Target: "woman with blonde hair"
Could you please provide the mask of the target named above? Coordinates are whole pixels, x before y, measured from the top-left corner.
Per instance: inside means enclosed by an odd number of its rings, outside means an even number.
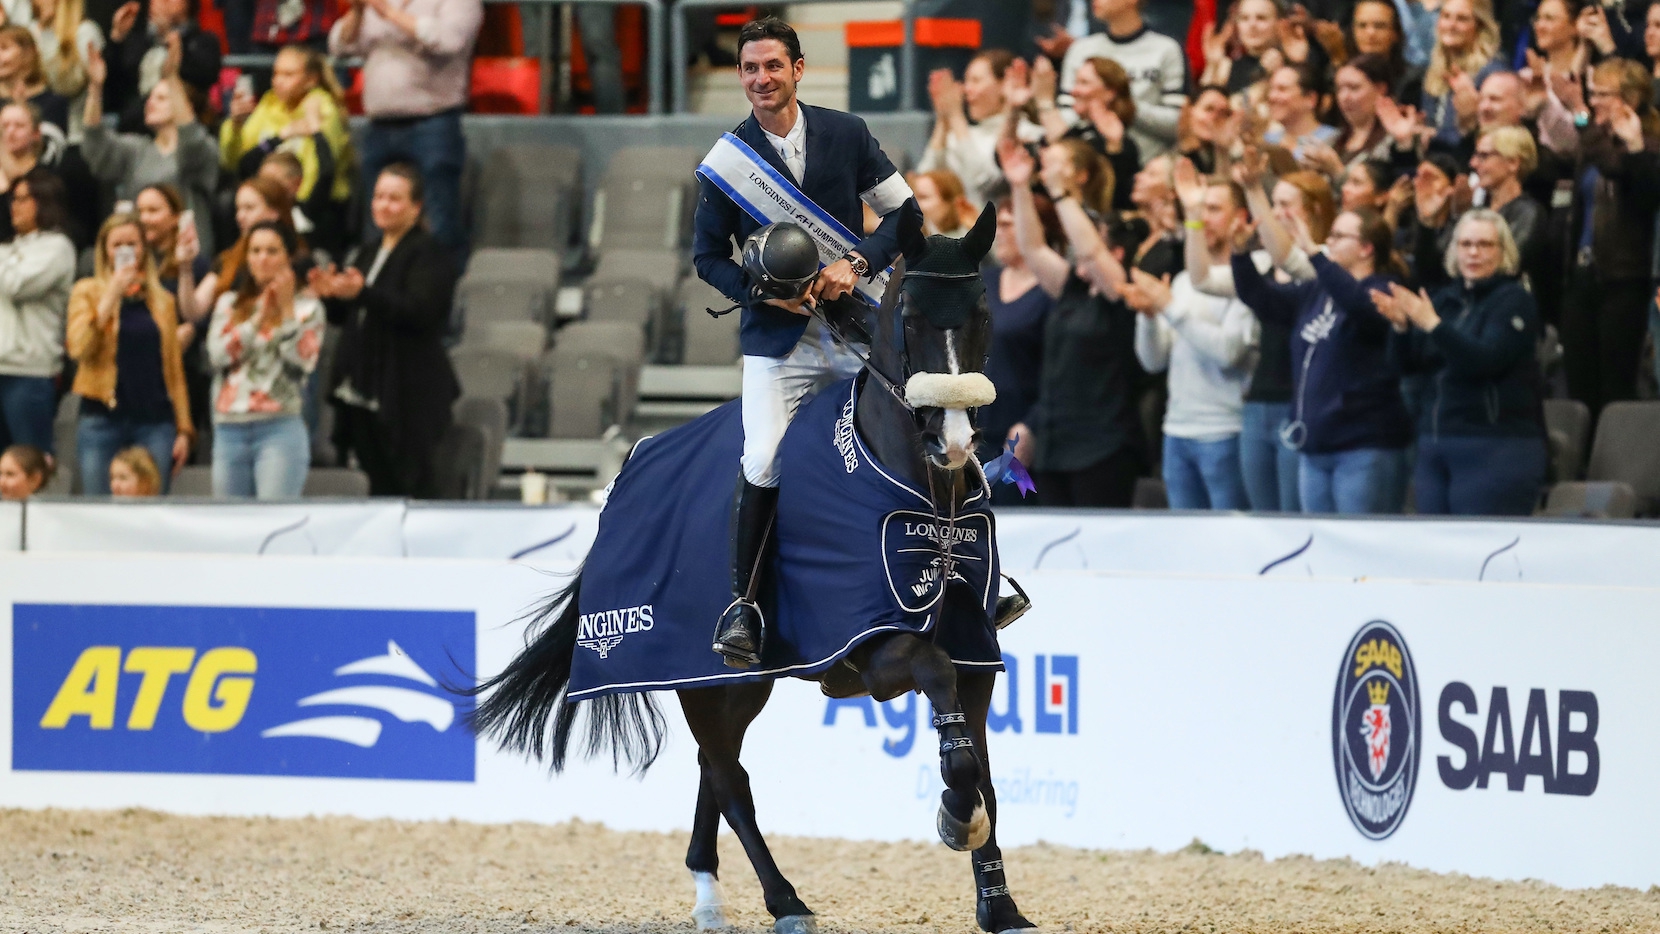
[[[119,132],[103,125],[103,94],[109,66],[97,49],[89,49],[87,63],[89,83],[82,112],[86,126],[83,153],[93,176],[113,186],[117,199],[132,200],[144,186],[160,183],[171,183],[184,195],[191,210],[201,219],[211,218],[218,175],[218,151],[213,139],[197,120],[183,83],[177,78],[164,78],[153,87],[143,105],[143,121],[154,136]],[[198,228],[203,251],[212,255],[212,225],[204,223]]]
[[[318,51],[302,46],[287,46],[278,53],[273,69],[271,89],[256,103],[251,93],[239,90],[230,103],[228,118],[220,127],[221,167],[243,179],[256,175],[267,155],[279,150],[293,153],[301,163],[302,175],[295,201],[312,202],[314,189],[320,182],[328,186],[329,200],[343,211],[350,197],[353,155],[343,93],[327,60]],[[317,219],[319,230],[335,226],[324,219]]]
[[[105,221],[96,239],[94,276],[77,282],[70,296],[66,352],[78,365],[72,390],[82,397],[77,433],[77,447],[83,490],[90,495],[108,495],[110,463],[118,451],[138,444],[146,449],[157,464],[170,464],[174,472],[186,462],[194,435],[177,332],[176,302],[158,280],[155,259],[145,244],[144,225],[135,214],[117,214]],[[160,480],[164,491],[172,472]]]
[[[963,185],[954,172],[947,169],[938,169],[914,174],[911,179],[912,190],[924,217],[924,234],[929,235],[943,235],[954,238],[965,237],[977,215],[966,199]]]
[[[104,35],[97,23],[86,17],[84,0],[31,0],[33,20],[28,26],[37,47],[47,86],[68,101],[67,142],[72,145],[80,144],[85,130],[81,111],[84,104],[82,98],[89,84],[84,52],[89,46],[101,50],[105,44]]]
[[[153,497],[162,493],[162,478],[155,461],[147,449],[141,446],[133,446],[118,452],[110,463],[109,490],[112,496],[130,498]]]
[[[1422,106],[1426,124],[1435,131],[1435,140],[1456,146],[1465,131],[1473,127],[1480,85],[1489,74],[1503,67],[1497,57],[1501,34],[1488,0],[1446,0],[1439,13],[1436,28],[1436,40],[1423,81]]]
[[[60,133],[67,133],[69,120],[67,99],[49,88],[39,49],[31,32],[25,27],[13,24],[0,25],[0,96],[10,101],[31,104],[41,114],[44,121],[57,127]]]

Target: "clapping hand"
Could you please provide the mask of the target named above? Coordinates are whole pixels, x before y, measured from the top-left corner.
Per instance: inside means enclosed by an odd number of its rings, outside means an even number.
[[[284,268],[267,285],[263,291],[261,298],[267,318],[287,318],[293,314],[293,301],[296,289],[296,276],[291,268]]]
[[[1579,113],[1585,111],[1585,103],[1583,87],[1578,73],[1550,71],[1547,76],[1550,91],[1565,108],[1572,113]]]
[[[1277,29],[1280,46],[1286,60],[1291,63],[1300,64],[1307,61],[1310,50],[1307,28],[1305,24],[1307,17],[1306,11],[1302,11],[1302,20],[1295,15],[1280,18]]]
[[[1052,58],[1063,58],[1075,38],[1066,30],[1058,24],[1052,24],[1048,36],[1040,35],[1033,39],[1045,57]]]
[[[1431,226],[1437,226],[1443,219],[1444,212],[1451,198],[1452,186],[1438,170],[1426,163],[1421,164],[1413,180],[1415,205],[1419,222]]]
[[[1029,79],[1029,67],[1023,59],[1015,58],[1007,68],[1003,81],[1004,98],[1012,109],[1017,110],[1027,105],[1032,100],[1032,90]]]
[[[130,0],[117,9],[112,18],[110,37],[111,42],[123,42],[130,34],[136,23],[141,10],[141,4],[135,0]]]
[[[1039,102],[1040,108],[1043,104],[1054,101],[1057,91],[1057,75],[1053,64],[1048,58],[1040,57],[1033,62],[1031,73],[1031,92],[1033,100]]]
[[[1581,38],[1593,45],[1604,55],[1612,53],[1616,47],[1608,21],[1600,5],[1596,3],[1588,3],[1582,9],[1576,21],[1576,30]]]
[[[85,65],[90,88],[101,89],[105,84],[108,74],[108,65],[97,46],[92,43],[88,43],[86,48]],[[137,4],[131,4],[135,9]]]
[[[1096,100],[1090,109],[1089,117],[1093,125],[1101,135],[1109,152],[1117,152],[1121,149],[1125,133],[1125,127],[1117,112],[1113,110],[1106,100]]]
[[[1196,167],[1190,159],[1183,157],[1175,162],[1172,175],[1173,185],[1185,215],[1189,218],[1197,219],[1202,212],[1205,190]]]
[[[1034,168],[1034,161],[1030,153],[1018,139],[1006,136],[998,138],[997,153],[1006,181],[1014,189],[1026,189],[1030,187]]]
[[[1408,105],[1400,105],[1387,96],[1378,96],[1375,109],[1379,122],[1398,147],[1405,148],[1416,145],[1417,139],[1423,128],[1420,116],[1415,108]]]
[[[928,89],[936,118],[945,121],[951,120],[961,109],[962,100],[961,93],[961,86],[954,78],[949,68],[941,68],[930,71],[928,79]]]
[[[1133,267],[1129,271],[1131,279],[1124,286],[1122,292],[1125,302],[1133,309],[1139,313],[1149,317],[1155,316],[1171,303],[1170,279],[1168,275],[1158,279],[1144,271]]]
[[[1610,116],[1608,127],[1630,152],[1640,152],[1643,148],[1643,135],[1641,118],[1632,107],[1623,100],[1616,100],[1609,109]]]
[[[1471,119],[1475,116],[1479,102],[1479,93],[1472,76],[1457,67],[1448,67],[1448,81],[1452,96],[1452,102],[1455,110],[1460,119],[1465,120]]]
[[[1268,169],[1268,158],[1266,153],[1255,146],[1248,145],[1243,148],[1242,156],[1234,162],[1231,171],[1233,180],[1248,192],[1260,188]]]
[[[1299,161],[1304,167],[1329,177],[1336,177],[1343,174],[1345,167],[1342,159],[1331,146],[1321,143],[1310,143],[1302,146]]]

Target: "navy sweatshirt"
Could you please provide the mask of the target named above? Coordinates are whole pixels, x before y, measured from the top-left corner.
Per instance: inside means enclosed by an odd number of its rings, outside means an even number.
[[[1322,254],[1311,257],[1318,278],[1300,283],[1278,284],[1259,273],[1249,254],[1234,254],[1232,264],[1236,293],[1266,325],[1271,321],[1289,329],[1293,384],[1291,420],[1306,427],[1301,450],[1306,453],[1325,453],[1367,448],[1403,448],[1411,441],[1411,424],[1399,394],[1399,373],[1388,359],[1390,324],[1374,309],[1368,292],[1388,288],[1388,277],[1375,275],[1359,281]]]
[[[1417,432],[1428,437],[1455,436],[1542,437],[1544,432],[1538,370],[1534,352],[1540,326],[1535,299],[1513,276],[1499,275],[1467,284],[1461,280],[1435,291],[1431,301],[1441,321],[1432,332],[1414,329],[1392,335],[1391,354],[1403,371],[1428,374]]]

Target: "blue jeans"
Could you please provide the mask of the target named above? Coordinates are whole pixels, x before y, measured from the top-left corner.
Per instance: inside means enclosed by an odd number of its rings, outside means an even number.
[[[1405,451],[1400,449],[1362,448],[1346,451],[1322,453],[1305,453],[1300,457],[1299,484],[1303,511],[1309,513],[1366,514],[1393,514],[1402,512],[1406,469]]]
[[[457,109],[422,118],[370,120],[363,136],[361,185],[360,189],[364,202],[368,202],[379,174],[386,165],[398,161],[410,161],[418,167],[424,184],[424,213],[436,238],[457,251],[458,257],[465,252],[467,239],[460,208],[460,190],[466,155],[466,142],[462,133],[461,110]]]
[[[1298,453],[1281,442],[1280,431],[1289,420],[1291,409],[1290,403],[1246,402],[1243,409],[1243,426],[1239,441],[1242,475],[1251,509],[1260,512],[1298,512],[1300,500],[1298,486]]]
[[[1547,452],[1544,439],[1515,437],[1443,436],[1437,439],[1420,434],[1414,480],[1417,512],[1423,514],[1482,515],[1531,515],[1546,476]]]
[[[57,401],[54,380],[49,377],[39,377],[0,375],[0,422],[0,450],[15,444],[29,444],[50,455],[54,450],[54,437],[53,426]]]
[[[110,494],[109,468],[112,460],[119,451],[135,445],[143,447],[151,454],[161,478],[161,493],[167,493],[172,475],[172,450],[177,432],[173,422],[137,422],[118,416],[82,414],[77,425],[77,455],[83,491],[86,495],[105,496]]]
[[[1166,435],[1164,440],[1163,471],[1170,509],[1209,510],[1241,510],[1249,508],[1240,469],[1240,440],[1238,435],[1215,441],[1198,441]]]
[[[310,462],[310,443],[303,419],[298,416],[282,416],[275,418],[250,422],[217,422],[214,426],[212,476],[214,497],[254,497],[265,500],[298,498],[302,492]]]

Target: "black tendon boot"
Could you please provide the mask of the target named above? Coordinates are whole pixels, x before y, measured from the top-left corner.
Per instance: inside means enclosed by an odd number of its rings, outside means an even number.
[[[760,590],[762,566],[776,510],[778,489],[755,486],[741,477],[735,501],[732,533],[733,561],[732,573],[734,601],[723,611],[715,630],[712,649],[724,656],[726,666],[743,669],[754,667],[760,663],[763,641],[764,620],[757,601]]]

